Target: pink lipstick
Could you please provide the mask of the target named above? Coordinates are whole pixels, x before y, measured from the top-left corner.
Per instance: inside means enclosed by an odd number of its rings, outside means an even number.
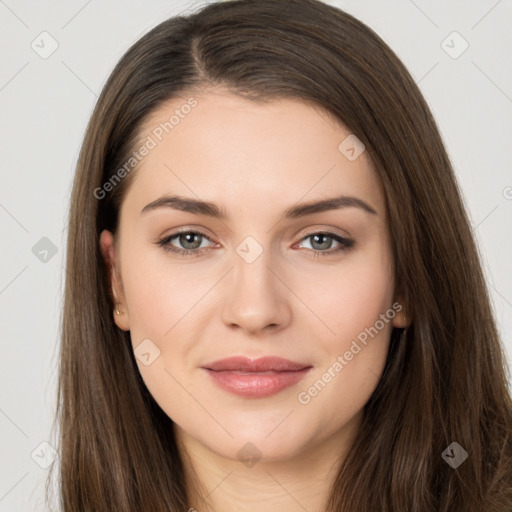
[[[206,364],[202,367],[219,387],[229,392],[239,396],[253,398],[261,398],[273,395],[302,380],[313,366],[295,362],[283,358],[266,356],[255,360],[244,356],[235,356]]]

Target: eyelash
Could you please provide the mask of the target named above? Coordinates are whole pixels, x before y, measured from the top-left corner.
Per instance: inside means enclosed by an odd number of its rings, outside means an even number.
[[[203,233],[192,230],[182,230],[159,239],[156,243],[166,251],[185,256],[198,257],[208,250],[208,248],[198,249],[180,249],[170,245],[171,240],[183,234],[189,234],[198,235],[210,241],[212,240]],[[313,253],[314,258],[321,256],[327,256],[350,250],[353,246],[354,242],[335,233],[328,231],[317,231],[309,234],[303,237],[301,241],[319,234],[328,236],[341,244],[341,245],[338,249],[331,251],[325,251],[310,249]]]

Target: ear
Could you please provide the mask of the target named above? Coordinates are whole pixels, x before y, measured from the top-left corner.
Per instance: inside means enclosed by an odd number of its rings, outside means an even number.
[[[114,321],[119,328],[125,331],[129,331],[129,317],[125,299],[124,292],[120,270],[116,256],[114,240],[112,233],[107,230],[103,230],[100,236],[100,247],[102,255],[108,270],[112,296],[114,297],[114,311],[112,312]]]
[[[412,319],[410,315],[407,307],[404,302],[403,297],[400,295],[395,301],[396,307],[394,307],[396,313],[393,319],[392,323],[393,327],[400,328],[407,328],[411,323]]]

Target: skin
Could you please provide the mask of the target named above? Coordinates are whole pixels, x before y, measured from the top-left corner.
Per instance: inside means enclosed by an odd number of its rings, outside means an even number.
[[[161,353],[148,367],[137,358],[138,368],[152,396],[174,422],[174,432],[185,466],[190,506],[199,510],[260,511],[263,502],[267,511],[323,511],[339,461],[353,442],[362,419],[363,408],[376,387],[384,367],[392,327],[406,327],[405,306],[394,294],[394,272],[383,190],[366,152],[351,162],[337,148],[350,132],[321,110],[303,101],[287,99],[258,104],[218,89],[210,89],[195,96],[199,103],[143,160],[121,206],[118,238],[114,244],[111,232],[103,231],[100,242],[105,262],[113,268],[112,285],[121,314],[112,313],[119,328],[130,331],[133,349],[147,338]],[[314,366],[303,381],[268,398],[237,397],[217,387],[200,367],[206,363],[233,355],[261,356],[274,355]],[[306,405],[298,402],[298,392],[307,391],[350,346],[355,338],[388,311],[397,300],[404,308],[314,397]],[[225,209],[230,219],[222,220],[163,207],[140,214],[144,206],[169,193],[213,202]],[[288,207],[341,195],[354,196],[365,201],[378,213],[372,214],[354,206],[282,221],[282,214]],[[181,228],[200,231],[208,237],[173,238],[172,245],[182,249],[207,248],[200,257],[184,256],[167,252],[155,242]],[[186,97],[174,98],[154,112],[142,129],[146,136],[186,101]],[[250,264],[235,250],[250,235],[264,252]],[[332,238],[316,241],[311,235],[327,230],[354,241],[352,249],[333,253],[341,244]],[[249,441],[262,457],[250,468],[236,454]],[[313,257],[314,248],[332,255]]]

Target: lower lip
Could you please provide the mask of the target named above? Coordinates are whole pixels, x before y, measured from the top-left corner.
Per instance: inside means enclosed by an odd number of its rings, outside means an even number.
[[[233,394],[244,397],[255,398],[261,398],[273,395],[301,381],[311,368],[311,367],[295,371],[285,371],[269,373],[254,373],[246,374],[229,371],[214,371],[209,369],[205,369],[219,387]]]

